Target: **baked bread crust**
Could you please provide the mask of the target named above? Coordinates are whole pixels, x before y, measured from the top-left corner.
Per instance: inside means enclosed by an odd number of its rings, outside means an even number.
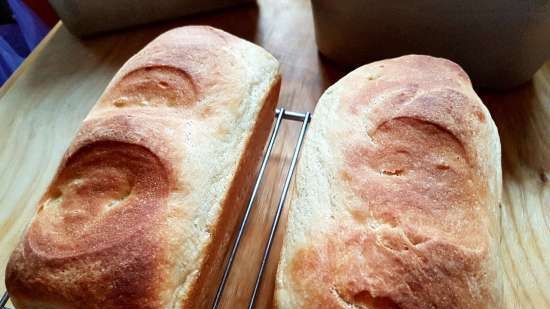
[[[115,76],[83,123],[62,161],[54,179],[38,205],[36,214],[9,260],[6,272],[6,285],[16,308],[206,308],[212,298],[221,269],[223,256],[249,193],[254,174],[271,127],[280,84],[279,63],[262,48],[220,30],[204,26],[189,26],[172,30],[162,34],[129,60]]]
[[[441,308],[498,308],[497,248],[496,243],[498,238],[497,211],[501,193],[500,143],[496,127],[488,111],[472,88],[469,78],[459,66],[445,59],[416,55],[411,55],[368,64],[350,73],[327,90],[320,99],[304,144],[290,201],[291,209],[276,280],[275,304],[279,308],[391,308],[412,309]]]

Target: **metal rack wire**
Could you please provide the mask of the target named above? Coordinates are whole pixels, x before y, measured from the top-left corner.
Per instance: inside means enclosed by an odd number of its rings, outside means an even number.
[[[275,116],[275,122],[270,135],[268,145],[263,157],[261,165],[243,218],[241,222],[235,239],[232,245],[230,253],[211,308],[217,309],[220,303],[226,283],[232,268],[234,260],[239,248],[240,243],[246,229],[249,217],[254,205],[274,146],[277,139],[280,127],[283,120],[297,121],[302,123],[301,129],[294,149],[291,161],[280,196],[279,200],[268,238],[263,251],[262,260],[256,276],[255,285],[249,300],[248,309],[254,308],[255,303],[269,257],[282,212],[297,162],[307,128],[311,119],[311,113],[302,113],[287,111],[283,108],[277,108]],[[9,294],[5,291],[0,301],[0,309],[11,309],[5,306],[9,299]]]
[[[9,299],[9,296],[7,292],[4,292],[4,293],[1,299],[0,300],[0,307],[3,309],[10,309],[4,306],[7,304],[7,303]]]
[[[211,309],[217,309],[220,303],[227,279],[232,268],[233,262],[248,222],[250,212],[254,205],[258,190],[261,184],[266,167],[268,162],[275,142],[277,138],[281,122],[284,119],[302,122],[302,125],[298,139],[296,143],[291,161],[280,197],[279,201],[266,245],[265,245],[261,264],[257,274],[254,288],[249,300],[248,309],[253,309],[256,298],[271,249],[280,218],[297,161],[299,152],[311,117],[311,113],[299,113],[287,111],[284,108],[276,109],[276,120],[269,139],[268,147],[263,158],[261,167],[257,177],[256,182],[243,218],[238,231],[237,236],[232,246],[230,254]]]

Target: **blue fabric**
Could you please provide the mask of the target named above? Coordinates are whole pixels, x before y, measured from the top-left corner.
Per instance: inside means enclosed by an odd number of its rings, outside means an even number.
[[[12,11],[16,24],[10,24],[0,25],[0,85],[4,83],[20,64],[24,59],[36,46],[49,31],[49,27],[31,10],[20,0],[6,0]]]
[[[31,10],[20,0],[9,0],[7,1],[12,11],[16,21],[20,28],[22,35],[28,46],[31,51],[36,46],[41,41],[44,36],[48,33],[49,29],[43,21]]]
[[[24,56],[30,53],[29,47],[23,37],[18,24],[6,24],[0,25],[0,35],[11,47],[11,48],[21,56]]]
[[[24,58],[18,55],[16,51],[12,49],[11,45],[2,37],[0,35],[0,79],[3,84],[15,70],[20,64],[24,59]]]

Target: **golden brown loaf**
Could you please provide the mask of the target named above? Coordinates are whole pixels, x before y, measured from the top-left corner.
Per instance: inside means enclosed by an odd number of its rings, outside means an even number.
[[[305,142],[297,172],[288,225],[276,281],[276,304],[279,309],[311,308],[426,309],[430,308],[461,309],[496,308],[498,290],[496,241],[498,232],[496,217],[501,188],[500,147],[498,133],[489,113],[473,90],[467,76],[459,66],[444,59],[413,55],[373,63],[355,70],[327,90],[319,101]]]
[[[201,26],[190,26],[172,30],[161,35],[128,61],[115,76],[82,125],[66,154],[51,185],[39,203],[37,212],[11,257],[6,271],[6,285],[17,309],[35,308],[63,309],[70,308],[207,308],[212,299],[226,246],[248,194],[245,188],[249,188],[271,126],[280,83],[278,63],[269,53],[257,46],[217,29]]]

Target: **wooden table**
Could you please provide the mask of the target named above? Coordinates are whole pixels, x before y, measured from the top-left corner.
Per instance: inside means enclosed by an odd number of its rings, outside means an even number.
[[[118,68],[133,54],[160,33],[172,27],[188,24],[209,24],[255,42],[267,49],[282,63],[283,84],[279,105],[293,111],[312,111],[322,92],[346,72],[319,58],[315,45],[310,4],[305,0],[261,0],[258,6],[248,6],[162,23],[80,40],[70,34],[63,25],[58,24],[0,91],[0,278],[4,277],[4,269],[11,250],[33,213],[35,204],[51,179],[64,151],[70,142],[80,123]],[[550,61],[535,76],[533,82],[507,93],[482,95],[498,125],[503,147],[504,199],[501,209],[501,219],[503,230],[501,241],[502,265],[505,281],[504,298],[508,308],[550,309]],[[261,257],[261,253],[279,196],[279,192],[299,128],[299,123],[284,123],[280,137],[288,142],[277,144],[257,203],[230,278],[223,299],[222,308],[242,308],[247,303]],[[257,308],[265,308],[271,305],[275,270],[285,218],[284,215],[262,286]],[[2,280],[0,291],[5,291]]]

